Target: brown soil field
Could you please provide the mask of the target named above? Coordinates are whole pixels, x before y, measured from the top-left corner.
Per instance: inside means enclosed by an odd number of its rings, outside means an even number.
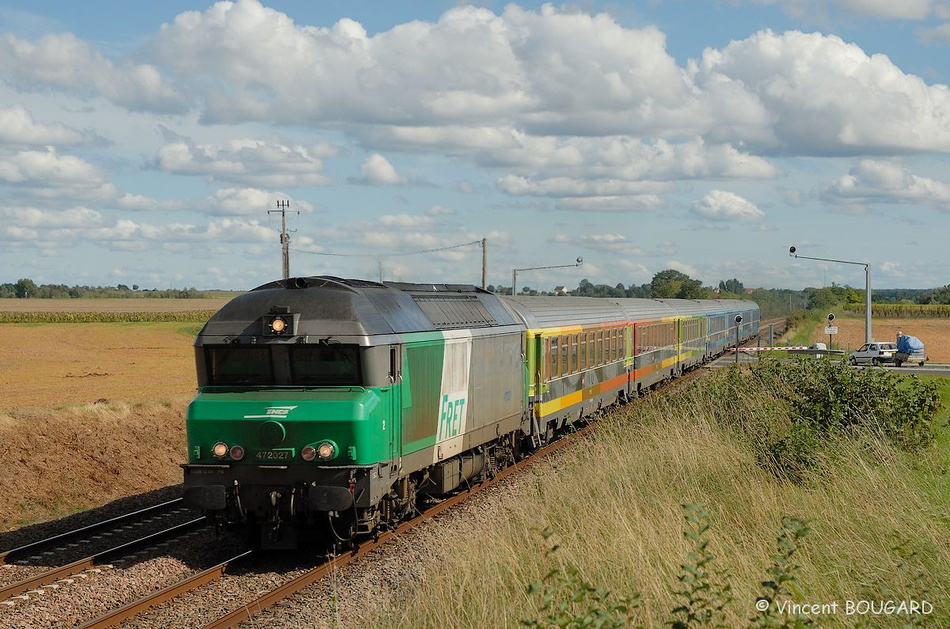
[[[880,318],[872,320],[872,337],[878,341],[896,341],[897,331],[917,337],[923,342],[930,362],[935,363],[950,363],[950,319],[932,318]],[[833,336],[833,346],[850,352],[857,349],[865,343],[865,318],[837,317],[834,322],[839,332]],[[812,331],[811,343],[822,342],[828,344],[829,336],[824,334],[825,324],[821,323]]]
[[[196,387],[192,342],[201,324],[169,323],[77,323],[73,324],[0,324],[0,412],[35,407],[49,408],[102,401],[131,402],[150,402],[193,394]]]

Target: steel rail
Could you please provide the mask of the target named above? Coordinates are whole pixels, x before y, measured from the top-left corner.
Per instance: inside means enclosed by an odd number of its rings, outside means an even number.
[[[247,550],[240,554],[203,571],[195,574],[169,586],[119,608],[110,611],[97,618],[78,625],[79,629],[103,629],[109,627],[113,627],[130,618],[162,603],[203,586],[223,576],[227,569],[251,556],[254,550]]]
[[[88,569],[98,564],[106,563],[112,558],[116,558],[140,549],[181,535],[206,524],[206,518],[200,517],[188,521],[170,528],[115,547],[51,570],[0,589],[0,601],[6,600],[25,592],[39,588]]]
[[[31,556],[42,550],[64,544],[83,537],[135,520],[140,519],[166,509],[170,509],[183,502],[181,497],[172,500],[86,526],[5,551],[0,552],[0,565],[8,564],[21,558]]]

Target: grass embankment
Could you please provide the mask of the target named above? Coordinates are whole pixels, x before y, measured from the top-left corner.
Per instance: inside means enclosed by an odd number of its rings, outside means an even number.
[[[4,472],[0,476],[0,532],[103,505],[117,499],[181,483],[180,465],[186,453],[184,414],[189,399],[183,398],[166,402],[131,405],[124,403],[91,404],[50,410],[36,408],[0,413],[0,457],[4,462]]]
[[[576,568],[576,579],[611,590],[613,597],[640,595],[641,605],[633,612],[633,623],[659,628],[678,618],[671,612],[683,603],[682,564],[696,565],[696,541],[685,538],[684,504],[705,504],[711,528],[703,536],[714,559],[706,568],[717,592],[730,585],[732,601],[724,608],[726,626],[749,626],[772,564],[785,514],[807,519],[810,530],[791,559],[800,566],[791,589],[774,602],[838,605],[813,618],[819,626],[895,626],[922,620],[926,626],[950,626],[950,525],[946,487],[947,428],[942,426],[938,446],[912,454],[867,433],[837,438],[825,449],[825,460],[806,481],[795,484],[762,467],[761,449],[714,410],[721,407],[720,389],[703,385],[672,395],[654,395],[604,421],[596,434],[554,461],[536,466],[532,480],[513,487],[492,510],[491,524],[480,521],[451,532],[402,599],[377,617],[371,626],[516,627],[522,619],[544,618],[537,595],[528,595],[526,587],[558,567],[565,576]],[[846,615],[848,601],[929,601],[935,607],[929,616]],[[737,421],[776,416],[774,398],[751,379],[734,407]],[[561,548],[548,558],[544,548],[554,539]],[[539,533],[546,527],[555,533],[546,543]]]

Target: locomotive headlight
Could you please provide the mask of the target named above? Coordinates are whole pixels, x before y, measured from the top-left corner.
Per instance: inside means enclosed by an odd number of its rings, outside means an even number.
[[[308,445],[302,448],[301,453],[301,457],[306,461],[312,461],[316,459],[323,461],[327,461],[336,457],[338,450],[336,444],[330,441],[325,441],[312,445]]]
[[[239,445],[235,445],[230,448],[229,453],[232,460],[238,461],[244,458],[245,453],[245,449]]]
[[[218,459],[222,459],[228,454],[229,450],[228,445],[223,442],[218,442],[213,445],[211,452],[213,456]]]
[[[331,442],[325,441],[316,446],[316,456],[322,460],[329,460],[335,457],[337,452],[337,447]]]
[[[295,333],[295,320],[297,315],[290,313],[272,313],[262,316],[263,332],[264,336],[293,336]]]
[[[282,317],[274,317],[270,323],[270,330],[275,334],[281,335],[287,328],[287,324],[286,320]]]

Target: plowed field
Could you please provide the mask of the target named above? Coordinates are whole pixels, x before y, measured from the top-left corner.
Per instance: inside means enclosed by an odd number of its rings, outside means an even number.
[[[931,363],[950,363],[950,319],[928,318],[920,318],[892,319],[888,318],[872,320],[872,337],[878,341],[896,341],[898,330],[918,338],[924,343],[926,353]],[[844,349],[849,352],[858,349],[865,341],[865,320],[861,318],[839,318],[833,321],[839,332],[833,336],[833,347]],[[820,342],[829,343],[829,336],[824,334],[825,324],[821,323],[812,331],[811,343]]]
[[[149,402],[193,394],[195,390],[194,356],[192,342],[201,324],[167,323],[85,324],[0,324],[0,411],[37,407],[53,408],[58,406],[106,401],[127,402]]]

